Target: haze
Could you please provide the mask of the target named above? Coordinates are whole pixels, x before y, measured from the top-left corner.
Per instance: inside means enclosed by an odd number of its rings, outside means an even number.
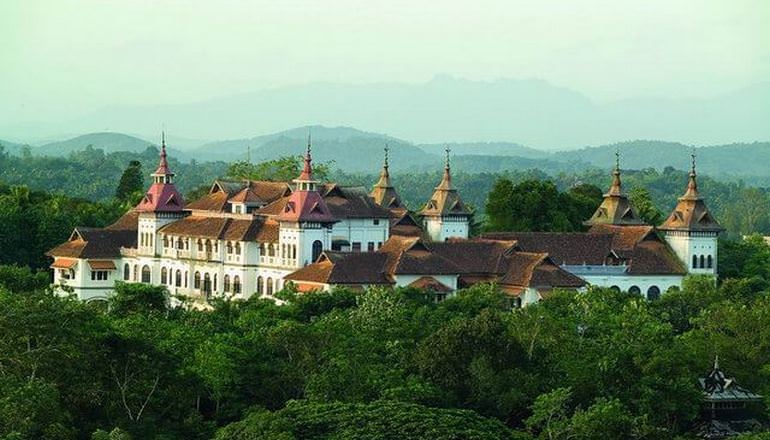
[[[424,83],[440,73],[480,82],[504,78],[537,79],[579,92],[599,104],[631,99],[705,99],[755,85],[770,78],[770,3],[765,0],[719,1],[690,0],[600,1],[522,1],[422,2],[398,0],[382,1],[202,1],[6,0],[0,3],[0,104],[0,136],[43,137],[67,132],[67,123],[108,109],[181,104],[281,87],[326,82],[343,84],[386,83]],[[73,124],[70,130],[119,128]],[[212,130],[188,133],[205,137],[226,135]],[[286,129],[295,122],[281,121]],[[318,122],[299,119],[296,124]]]

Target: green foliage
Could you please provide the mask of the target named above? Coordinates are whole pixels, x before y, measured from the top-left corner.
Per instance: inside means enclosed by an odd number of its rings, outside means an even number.
[[[50,277],[48,273],[42,270],[34,271],[28,267],[23,267],[15,265],[0,265],[0,288],[4,288],[10,291],[17,292],[29,292],[39,290],[44,290],[50,283]]]
[[[243,179],[258,180],[281,181],[290,181],[296,178],[301,172],[304,162],[304,157],[300,155],[296,156],[283,156],[279,158],[258,163],[253,163],[246,161],[239,161],[231,163],[226,172],[226,177],[238,180]],[[313,172],[314,178],[320,181],[326,180],[329,175],[329,165],[323,163],[315,162],[313,165]]]
[[[721,240],[719,244],[718,267],[720,278],[747,278],[758,277],[766,281],[770,282],[770,247],[759,234],[754,234],[743,239],[733,240]]]
[[[330,439],[415,440],[429,438],[439,440],[465,439],[472,440],[488,440],[513,439],[515,434],[498,421],[481,417],[471,411],[432,408],[414,404],[390,401],[378,401],[367,404],[317,403],[302,401],[289,402],[286,408],[274,413],[254,410],[242,421],[229,425],[218,432],[215,439],[248,440],[265,438],[278,439]]]
[[[126,202],[127,201],[133,204],[137,203],[137,193],[141,194],[144,189],[144,178],[143,176],[141,162],[135,160],[131,160],[121,176],[115,195],[116,199]]]
[[[527,180],[515,185],[510,179],[500,178],[488,195],[486,207],[487,222],[485,227],[489,231],[572,231],[583,230],[582,222],[588,218],[598,205],[591,207],[589,201],[594,202],[585,195],[593,193],[590,189],[583,187],[573,192],[560,193],[552,181]]]
[[[663,213],[657,208],[652,200],[649,190],[643,187],[634,187],[629,192],[628,196],[631,202],[636,209],[639,215],[647,224],[656,225],[661,224],[664,219]]]
[[[162,286],[149,285],[136,283],[125,283],[117,280],[114,289],[114,294],[109,300],[111,313],[119,316],[123,316],[133,314],[148,314],[163,313],[167,311],[168,296],[168,292],[166,288]]]

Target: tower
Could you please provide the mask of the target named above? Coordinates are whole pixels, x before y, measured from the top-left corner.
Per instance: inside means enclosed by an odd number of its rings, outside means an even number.
[[[456,189],[452,186],[449,156],[450,151],[447,147],[445,151],[446,155],[444,173],[441,181],[435,189],[431,198],[420,213],[423,219],[427,235],[434,241],[445,241],[450,238],[468,238],[472,213],[468,210],[462,201]]]
[[[613,225],[643,225],[644,221],[639,216],[627,196],[622,190],[621,175],[619,163],[620,156],[618,151],[616,151],[616,161],[611,185],[607,193],[605,193],[601,204],[590,219],[583,223],[589,226],[604,224]]]
[[[184,199],[175,186],[173,182],[174,173],[170,170],[167,160],[165,133],[162,133],[162,141],[159,165],[152,175],[153,183],[135,209],[139,212],[138,227],[138,254],[151,256],[157,254],[159,248],[156,238],[157,232],[159,228],[184,216]]]
[[[403,205],[399,196],[390,180],[388,156],[389,150],[388,146],[386,144],[383,166],[380,175],[379,181],[375,184],[369,196],[379,205],[387,209],[394,209],[403,208]]]
[[[717,271],[718,241],[718,234],[724,230],[710,213],[698,190],[695,157],[693,153],[692,158],[692,165],[686,190],[683,196],[679,197],[677,205],[664,222],[658,229],[665,232],[666,240],[688,269],[690,273],[716,275]]]
[[[318,181],[314,179],[312,172],[311,141],[308,135],[307,151],[305,155],[303,169],[298,178],[293,180],[295,187],[281,212],[276,218],[280,223],[279,242],[287,254],[285,257],[293,267],[301,267],[315,261],[324,249],[331,249],[331,232],[332,226],[336,221],[317,188]]]

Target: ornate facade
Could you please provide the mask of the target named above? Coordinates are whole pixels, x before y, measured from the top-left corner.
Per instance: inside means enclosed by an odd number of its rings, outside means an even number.
[[[164,141],[152,184],[138,205],[110,226],[101,229],[75,228],[69,240],[47,253],[53,258],[54,284],[84,300],[105,299],[111,294],[115,281],[138,282],[166,286],[170,292],[203,302],[215,295],[245,298],[255,295],[270,297],[290,281],[302,292],[327,289],[337,285],[359,288],[376,285],[421,287],[434,292],[439,299],[452,294],[456,289],[483,282],[494,282],[518,304],[537,302],[555,288],[580,289],[589,284],[611,287],[656,299],[671,286],[679,286],[687,273],[716,273],[716,236],[721,230],[698,193],[694,164],[686,193],[661,228],[644,224],[623,192],[619,165],[613,170],[612,183],[595,215],[586,222],[591,228],[585,233],[492,233],[469,239],[472,216],[452,183],[448,152],[441,181],[420,213],[411,213],[404,206],[390,178],[387,150],[380,178],[369,194],[362,188],[319,182],[314,178],[309,140],[301,173],[292,183],[261,181],[215,181],[206,196],[187,204],[174,185]]]

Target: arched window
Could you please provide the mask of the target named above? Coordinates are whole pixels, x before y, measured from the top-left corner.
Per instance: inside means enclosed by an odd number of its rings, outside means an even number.
[[[218,282],[218,275],[216,274],[214,274],[213,279],[213,291],[216,292],[217,292]]]
[[[262,295],[264,292],[264,279],[262,276],[258,276],[257,279],[257,293],[258,295]]]
[[[233,249],[232,242],[228,241],[226,243],[226,252],[227,254],[231,254],[233,253]]]
[[[704,255],[700,255],[700,268],[705,268],[705,259]]]
[[[266,254],[266,248],[264,243],[260,243],[259,246],[259,253],[261,257],[264,257]]]
[[[315,262],[321,254],[323,249],[323,243],[319,240],[317,240],[313,242],[312,247],[312,261]]]
[[[639,295],[641,294],[641,290],[638,286],[634,285],[629,288],[628,293],[634,295]]]
[[[201,277],[200,273],[196,271],[194,274],[194,285],[193,283],[194,289],[200,289],[201,287]]]
[[[123,273],[123,279],[126,281],[130,280],[130,267],[128,263],[124,264]]]
[[[203,284],[203,289],[201,290],[207,294],[211,292],[212,285],[211,283],[211,279],[209,273],[204,273]]]
[[[707,258],[707,268],[712,269],[713,267],[713,257],[710,255],[708,255]]]
[[[238,294],[242,293],[241,292],[241,284],[240,279],[238,275],[235,275],[233,279],[233,293]]]
[[[268,295],[272,295],[273,293],[273,279],[270,277],[268,277],[266,283],[267,283],[266,288],[266,294]]]
[[[235,245],[235,253],[238,255],[242,254],[241,253],[241,247],[240,242],[236,242]]]
[[[144,283],[151,283],[151,271],[149,266],[145,265],[142,267],[141,276],[141,282]]]
[[[163,246],[164,248],[168,248],[169,244],[168,235],[167,237],[164,233],[163,238]]]
[[[175,286],[177,287],[181,287],[182,281],[182,274],[181,270],[176,270],[175,282]]]
[[[612,286],[609,288],[613,291],[618,293],[621,292],[621,288],[620,290],[619,286],[614,285],[616,286]]]
[[[134,265],[133,268],[133,281],[138,281],[139,274],[139,270],[138,265]]]
[[[205,243],[205,248],[206,252],[212,252],[212,244],[211,240],[207,239]]]
[[[187,288],[189,284],[189,273],[190,272],[186,271],[184,273],[184,287]]]
[[[297,247],[296,245],[292,245],[292,259],[296,259],[297,257]]]
[[[184,249],[184,243],[181,237],[179,237],[176,242],[176,248],[180,250]]]
[[[275,255],[275,248],[273,244],[272,243],[268,245],[268,254],[270,257],[274,257]]]
[[[198,239],[197,242],[197,250],[198,252],[202,252],[203,250],[203,243],[201,239]]]
[[[647,294],[647,299],[651,301],[659,300],[660,296],[660,289],[656,286],[652,286],[648,289]]]
[[[698,259],[696,255],[693,255],[692,260],[692,268],[695,269],[698,267]]]
[[[223,279],[223,288],[224,292],[229,293],[230,291],[230,277],[229,275],[225,275]]]
[[[280,254],[281,258],[286,258],[286,246],[285,244],[281,244],[281,249]]]
[[[166,267],[162,267],[161,272],[161,284],[165,285],[166,284],[168,283],[168,274],[167,269]]]

